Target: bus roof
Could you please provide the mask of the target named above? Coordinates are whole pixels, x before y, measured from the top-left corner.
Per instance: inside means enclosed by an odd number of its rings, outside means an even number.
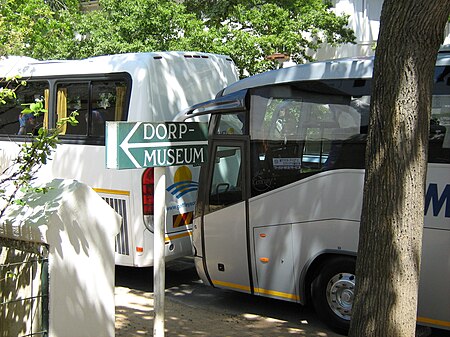
[[[371,78],[373,69],[374,57],[355,57],[313,62],[266,72],[246,78],[232,84],[223,90],[222,95],[227,95],[241,90],[269,85],[280,84],[308,80],[333,79],[360,78]],[[446,52],[439,52],[436,65],[450,65],[450,53]]]
[[[219,60],[233,62],[228,56],[197,52],[174,52],[157,52],[135,53],[128,53],[111,55],[97,56],[79,60],[52,60],[40,61],[28,57],[10,56],[0,60],[0,78],[5,77],[15,76],[19,74],[23,77],[30,77],[68,75],[91,74],[122,72],[134,73],[138,68],[147,68],[162,63],[170,63],[170,64],[192,60],[192,61],[212,58]]]
[[[286,68],[269,71],[246,78],[236,82],[230,85],[220,92],[215,99],[192,106],[179,112],[175,119],[180,121],[203,115],[225,111],[229,112],[234,111],[238,111],[245,106],[245,94],[248,89],[272,85],[311,80],[332,79],[371,78],[373,69],[374,57],[370,56],[368,57],[358,57],[335,59],[308,63]],[[450,48],[447,50],[441,49],[437,57],[436,65],[441,66],[450,65]]]

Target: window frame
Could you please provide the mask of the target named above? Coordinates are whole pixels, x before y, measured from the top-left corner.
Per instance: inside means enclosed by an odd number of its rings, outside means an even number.
[[[99,74],[65,75],[49,76],[38,76],[27,79],[23,79],[27,82],[47,82],[49,91],[48,110],[48,126],[53,129],[56,125],[57,121],[56,110],[57,112],[57,91],[58,85],[66,83],[72,84],[81,83],[89,84],[89,100],[92,100],[92,83],[100,81],[123,81],[126,85],[125,96],[123,104],[123,115],[121,120],[126,121],[129,115],[132,87],[132,78],[130,74],[126,72],[117,72],[119,73]],[[60,143],[64,144],[97,145],[105,145],[105,135],[75,135],[59,135]],[[28,135],[23,135],[0,133],[0,140],[5,139],[17,141],[27,141],[31,137]],[[90,101],[88,107],[90,114],[93,108]],[[77,118],[81,118],[80,114]]]

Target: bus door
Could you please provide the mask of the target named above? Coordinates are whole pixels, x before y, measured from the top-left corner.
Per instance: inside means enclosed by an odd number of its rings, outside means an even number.
[[[227,288],[243,292],[252,293],[252,287],[249,269],[248,246],[248,227],[246,175],[247,177],[246,141],[213,140],[211,144],[213,151],[208,163],[209,169],[208,185],[205,189],[204,211],[202,222],[203,266],[205,273],[213,285],[222,288]]]

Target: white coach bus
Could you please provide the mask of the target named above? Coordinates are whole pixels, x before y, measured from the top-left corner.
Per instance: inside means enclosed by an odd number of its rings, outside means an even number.
[[[107,170],[105,159],[105,121],[145,121],[156,122],[171,121],[177,112],[194,104],[213,98],[222,89],[238,79],[234,63],[229,57],[198,52],[156,52],[151,53],[134,53],[94,57],[82,60],[60,61],[41,61],[20,57],[10,57],[0,61],[0,80],[19,74],[28,85],[18,88],[16,98],[0,106],[0,167],[2,173],[16,155],[20,144],[31,139],[30,135],[41,126],[54,127],[59,118],[66,117],[73,111],[77,111],[79,124],[75,126],[67,125],[60,137],[61,142],[51,160],[39,173],[44,179],[59,178],[76,179],[89,185],[103,197],[124,219],[120,234],[116,237],[116,264],[130,266],[151,266],[153,262],[153,206],[155,198],[167,198],[166,253],[167,260],[192,253],[192,218],[196,197],[197,180],[199,168],[185,166],[168,168],[168,189],[164,195],[154,195],[153,169]],[[39,118],[23,118],[21,104],[33,102],[37,99],[44,100],[48,114]],[[191,187],[184,193],[179,193],[178,184]]]
[[[355,280],[354,273],[363,190],[365,145],[367,134],[373,58],[351,58],[313,63],[272,71],[242,80],[228,87],[214,100],[194,106],[180,114],[179,120],[210,113],[208,165],[202,165],[193,236],[195,264],[198,272],[204,282],[212,286],[306,304],[312,303],[321,318],[335,330],[344,334],[348,329],[351,315]],[[450,330],[450,130],[450,81],[450,54],[440,54],[436,65],[429,144],[429,161],[418,316],[419,324]]]

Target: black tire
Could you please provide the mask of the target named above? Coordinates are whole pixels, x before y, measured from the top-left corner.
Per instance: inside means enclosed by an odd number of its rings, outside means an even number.
[[[350,321],[354,295],[355,276],[355,258],[345,256],[341,256],[327,260],[321,267],[315,279],[313,280],[311,288],[312,302],[315,310],[320,319],[334,331],[340,334],[347,335],[350,325]]]

